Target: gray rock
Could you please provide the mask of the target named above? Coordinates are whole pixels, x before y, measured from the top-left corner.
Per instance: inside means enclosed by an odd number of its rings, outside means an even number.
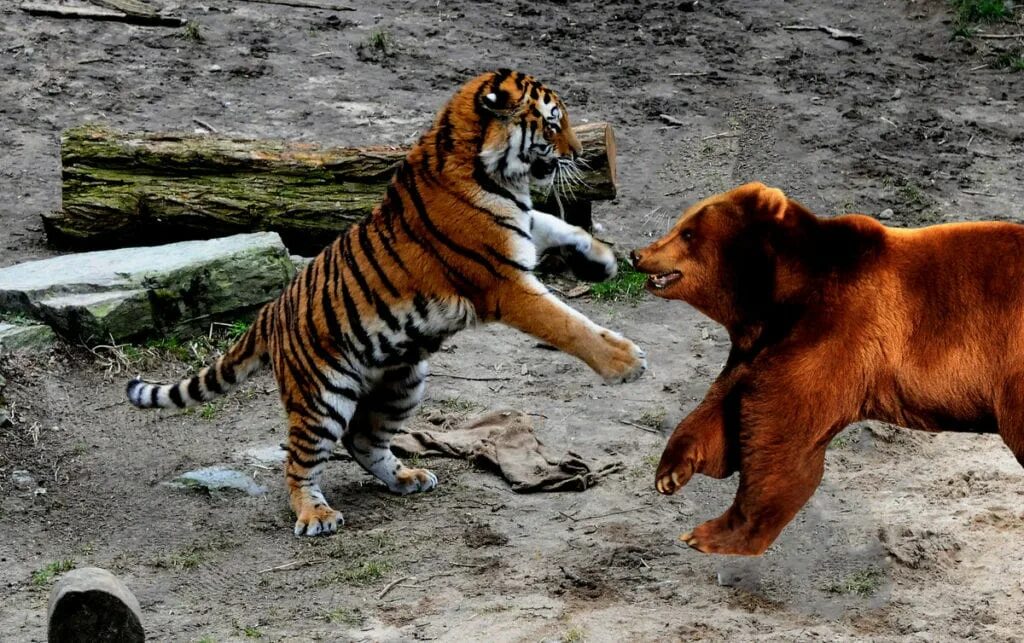
[[[35,488],[37,486],[35,480],[27,470],[14,470],[11,474],[11,481],[14,487],[19,490],[26,490]]]
[[[276,297],[295,275],[295,267],[277,233],[263,232],[202,241],[189,241],[153,247],[131,248],[66,255],[0,269],[0,313],[25,315],[46,322],[59,334],[72,339],[120,340],[208,325],[211,320],[241,315]]]
[[[138,601],[122,582],[109,572],[101,568],[89,567],[73,570],[67,573],[56,583],[50,595],[48,614],[48,641],[52,643],[105,642],[133,643],[145,641],[145,634],[141,622],[141,610]]]
[[[244,450],[236,454],[238,458],[261,466],[273,468],[279,466],[284,462],[286,455],[285,451],[280,444],[269,444],[271,445],[255,446]]]
[[[878,214],[878,218],[882,220],[888,220],[892,219],[894,215],[894,211],[888,208],[883,210]]]
[[[311,257],[307,257],[299,255],[291,255],[290,258],[297,271],[301,270],[314,259]]]
[[[50,327],[42,324],[12,324],[0,322],[0,351],[6,350],[22,352],[46,350],[55,343],[56,338]],[[0,384],[0,390],[2,390],[2,384]]]
[[[230,491],[240,491],[250,495],[261,495],[267,493],[267,488],[258,484],[249,476],[239,471],[225,467],[215,466],[188,472],[165,484],[173,487],[192,490],[204,490],[209,492]]]

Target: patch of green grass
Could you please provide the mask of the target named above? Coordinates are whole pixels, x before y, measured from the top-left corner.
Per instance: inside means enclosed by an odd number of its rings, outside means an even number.
[[[41,323],[21,313],[4,312],[6,313],[0,313],[0,322],[16,325],[31,325]]]
[[[579,626],[574,626],[566,631],[561,638],[562,643],[580,643],[585,641],[585,631]]]
[[[637,271],[626,261],[620,261],[617,275],[611,279],[603,282],[592,284],[591,293],[595,299],[609,301],[633,301],[639,298],[643,291],[647,276]]]
[[[328,623],[341,624],[351,627],[355,627],[362,624],[363,618],[356,612],[347,608],[337,608],[326,615],[325,619]]]
[[[481,405],[475,402],[456,397],[452,398],[444,399],[436,401],[437,406],[447,413],[455,413],[464,414],[482,408]]]
[[[201,419],[205,420],[210,420],[214,419],[218,411],[218,407],[214,404],[209,402],[203,405],[200,409],[198,414]]]
[[[985,22],[995,22],[1008,18],[1012,13],[1005,0],[951,0],[955,12],[958,24]]]
[[[348,584],[357,585],[367,585],[381,579],[393,568],[393,564],[389,561],[384,559],[373,559],[358,563],[347,567],[334,576],[335,580]]]
[[[31,579],[32,584],[37,587],[44,587],[49,584],[57,575],[74,569],[76,563],[71,559],[55,561],[50,563],[41,569],[34,572]]]
[[[243,634],[248,638],[254,638],[258,639],[263,637],[263,633],[255,626],[247,626],[242,629]]]
[[[1024,71],[1024,49],[1016,49],[1012,51],[1003,52],[995,58],[992,64],[994,68],[1006,70],[1012,72],[1019,72]]]
[[[392,39],[386,30],[382,29],[379,29],[372,31],[367,41],[370,48],[384,55],[388,54],[392,43]]]
[[[898,188],[897,194],[901,200],[908,205],[915,207],[924,207],[928,205],[924,192],[915,184],[908,181]]]
[[[150,563],[153,567],[183,571],[196,568],[209,560],[209,554],[214,551],[230,549],[238,546],[238,543],[226,540],[217,540],[207,543],[194,543],[154,559]]]
[[[186,39],[195,42],[200,42],[204,40],[199,23],[193,21],[189,21],[185,24],[183,34]]]
[[[637,424],[655,429],[659,428],[664,421],[667,413],[664,408],[658,407],[660,408],[643,411],[636,421]]]
[[[640,463],[632,466],[628,471],[628,475],[635,479],[647,479],[653,477],[660,462],[660,453],[650,453],[642,458]]]
[[[828,587],[826,591],[839,594],[850,594],[865,597],[873,595],[880,587],[885,577],[884,573],[880,569],[870,568],[855,572],[849,576],[840,583],[836,583]]]
[[[237,342],[249,329],[252,323],[245,321],[235,321],[228,325],[225,331],[225,338],[231,343]]]
[[[829,448],[836,449],[842,449],[851,445],[853,441],[852,437],[848,434],[844,433],[836,436],[832,439],[829,445]]]
[[[187,362],[193,360],[193,353],[188,342],[175,335],[170,335],[164,337],[152,339],[145,344],[145,347],[163,353],[180,361]]]
[[[397,546],[396,538],[388,531],[363,532],[357,536],[351,536],[344,539],[337,539],[333,542],[334,548],[326,554],[332,558],[350,561],[366,560],[380,558],[394,551]]]

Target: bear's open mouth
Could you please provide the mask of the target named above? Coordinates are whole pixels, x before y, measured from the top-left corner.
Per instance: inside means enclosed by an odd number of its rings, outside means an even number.
[[[677,270],[671,271],[649,276],[648,279],[648,284],[655,289],[662,289],[682,278],[681,272]]]

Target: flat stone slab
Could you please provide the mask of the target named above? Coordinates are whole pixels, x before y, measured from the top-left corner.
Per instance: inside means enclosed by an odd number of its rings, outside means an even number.
[[[262,232],[200,241],[190,241],[157,246],[72,254],[39,261],[26,262],[0,270],[0,313],[21,315],[43,321],[65,338],[99,341],[122,340],[164,333],[183,328],[200,328],[217,319],[235,317],[251,311],[276,297],[295,275],[295,266],[277,233]]]
[[[22,352],[28,352],[46,350],[54,344],[56,338],[51,328],[43,324],[12,324],[0,322],[0,353],[4,350]]]
[[[236,455],[239,459],[257,464],[263,466],[273,468],[282,465],[285,460],[287,454],[280,444],[270,444],[261,446],[254,446],[241,451]]]
[[[88,567],[70,571],[60,578],[51,591],[48,610],[48,642],[53,643],[90,643],[98,641],[122,643],[138,643],[145,640],[145,634],[141,622],[141,610],[137,599],[118,578],[105,569]]]
[[[194,490],[205,490],[209,492],[238,491],[255,496],[267,493],[267,488],[257,483],[248,475],[242,472],[222,466],[214,466],[188,472],[166,483],[170,486],[181,489]]]

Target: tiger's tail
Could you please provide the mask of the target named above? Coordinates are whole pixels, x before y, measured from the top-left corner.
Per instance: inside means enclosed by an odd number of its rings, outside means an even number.
[[[147,383],[138,376],[127,383],[126,392],[129,401],[135,406],[141,408],[182,408],[202,403],[233,390],[270,359],[265,337],[272,306],[268,305],[263,308],[250,328],[214,363],[201,369],[197,374],[173,384]]]

